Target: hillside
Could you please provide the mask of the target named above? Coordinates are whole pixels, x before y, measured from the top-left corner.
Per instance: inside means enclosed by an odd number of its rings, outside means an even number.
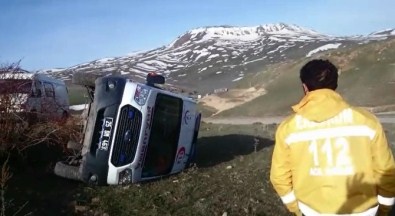
[[[313,58],[328,58],[338,65],[341,73],[338,90],[353,104],[370,107],[395,104],[393,93],[395,86],[391,81],[395,80],[394,74],[395,60],[394,49],[395,29],[388,29],[379,31],[363,36],[351,36],[337,37],[321,34],[313,30],[294,25],[279,23],[249,27],[219,26],[204,27],[190,30],[177,38],[171,43],[153,50],[131,54],[127,56],[100,59],[66,68],[40,71],[65,80],[70,90],[70,100],[72,104],[85,103],[82,93],[83,88],[69,84],[73,73],[94,74],[101,76],[112,74],[122,75],[143,83],[147,73],[153,71],[163,74],[166,78],[166,88],[176,89],[189,95],[204,96],[200,103],[201,109],[206,117],[215,114],[219,116],[240,115],[251,116],[274,115],[284,115],[290,111],[290,106],[294,104],[303,96],[298,77],[298,71],[305,62]],[[212,94],[219,89],[225,89],[230,91],[218,94]]]
[[[265,67],[259,72],[253,75],[248,76],[244,80],[239,82],[237,88],[241,91],[252,87],[263,86],[266,93],[250,101],[231,109],[226,110],[216,115],[221,117],[235,115],[255,116],[274,115],[283,115],[291,111],[290,107],[296,103],[303,97],[303,93],[299,79],[299,70],[303,64],[313,58],[324,58],[333,61],[339,68],[340,74],[338,91],[351,103],[360,106],[371,107],[389,105],[395,104],[395,39],[390,39],[362,45],[357,47],[336,49],[335,51],[329,51],[313,55],[309,58],[304,58],[288,62],[275,64]],[[210,103],[204,98],[201,102],[207,107],[211,105],[210,115],[223,108]],[[222,93],[220,97],[232,100],[233,96],[228,93]]]
[[[113,74],[123,75],[138,81],[144,81],[145,77],[148,72],[154,71],[166,75],[168,85],[179,87],[191,92],[195,91],[199,94],[203,95],[210,93],[219,88],[234,88],[241,81],[247,77],[261,71],[265,66],[269,65],[295,61],[302,58],[310,57],[315,54],[328,50],[349,48],[351,49],[366,44],[395,37],[395,31],[391,30],[381,31],[364,36],[353,36],[337,37],[321,34],[313,30],[295,25],[277,23],[248,27],[226,26],[217,26],[205,27],[189,30],[169,44],[155,49],[123,56],[100,59],[61,69],[51,69],[42,71],[69,82],[74,72],[93,73],[102,75]]]

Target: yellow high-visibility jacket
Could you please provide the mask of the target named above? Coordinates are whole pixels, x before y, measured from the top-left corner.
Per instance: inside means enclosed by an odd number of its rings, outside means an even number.
[[[375,116],[364,109],[353,107],[346,103],[338,93],[329,89],[321,89],[307,93],[303,99],[296,105],[292,107],[295,113],[284,120],[279,126],[276,132],[274,149],[272,159],[270,178],[275,190],[289,210],[297,215],[303,214],[307,216],[324,215],[358,215],[362,216],[369,215],[386,215],[395,200],[395,163],[392,153],[381,124]]]

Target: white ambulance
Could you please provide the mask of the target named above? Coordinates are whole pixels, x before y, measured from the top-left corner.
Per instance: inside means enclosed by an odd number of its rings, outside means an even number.
[[[93,102],[90,106],[81,156],[81,161],[78,168],[60,161],[55,168],[55,174],[68,178],[78,179],[91,184],[100,185],[129,184],[158,178],[180,172],[189,166],[193,160],[200,123],[201,115],[198,111],[196,101],[186,96],[170,92],[162,89],[155,84],[164,84],[164,77],[151,72],[147,77],[147,84],[138,83],[124,77],[112,76],[101,77],[95,80],[94,90],[92,90]]]

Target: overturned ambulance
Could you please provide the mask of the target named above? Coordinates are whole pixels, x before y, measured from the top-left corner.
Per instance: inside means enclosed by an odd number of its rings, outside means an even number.
[[[186,96],[174,93],[161,88],[156,85],[165,83],[165,77],[153,73],[149,73],[145,84],[135,82],[124,77],[114,76],[97,77],[94,83],[81,82],[79,83],[86,86],[93,101],[89,105],[81,151],[78,162],[73,164],[68,161],[59,161],[55,167],[55,174],[67,178],[81,180],[89,184],[100,185],[129,184],[158,178],[180,172],[191,165],[194,158],[197,138],[200,125],[201,115],[198,111],[196,101]],[[81,79],[73,78],[77,84]]]

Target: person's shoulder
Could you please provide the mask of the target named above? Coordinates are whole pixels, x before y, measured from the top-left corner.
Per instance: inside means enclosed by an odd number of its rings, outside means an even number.
[[[351,107],[354,113],[354,115],[357,121],[362,121],[367,123],[374,124],[375,125],[380,124],[380,120],[378,118],[374,113],[370,111],[365,108],[361,107]]]
[[[279,125],[277,129],[280,132],[288,131],[291,126],[292,125],[296,115],[296,113],[292,113],[294,114],[289,115],[286,117],[285,118]]]
[[[354,112],[355,113],[360,115],[368,119],[377,120],[378,120],[378,119],[374,113],[365,108],[361,107],[352,106],[351,108]]]

